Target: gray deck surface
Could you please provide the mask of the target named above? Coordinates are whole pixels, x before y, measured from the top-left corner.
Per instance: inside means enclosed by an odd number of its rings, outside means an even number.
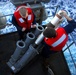
[[[39,55],[38,55],[33,59],[22,69],[16,74],[13,74],[11,70],[7,65],[6,63],[8,62],[11,56],[15,50],[16,48],[16,43],[18,40],[18,34],[16,33],[10,33],[12,34],[4,35],[0,35],[0,75],[49,75],[47,72],[47,71],[42,64],[42,57]],[[71,75],[69,70],[64,56],[62,52],[62,51],[55,54],[52,54],[50,57],[50,67],[53,71],[55,75]]]
[[[7,63],[10,57],[13,53],[16,47],[16,42],[18,39],[18,35],[19,34],[16,33],[12,34],[4,35],[0,36],[0,75],[47,75],[47,71],[43,68],[42,64],[42,60],[40,56],[35,57],[32,61],[27,64],[19,73],[15,74],[13,74],[11,70],[7,65],[6,63]]]

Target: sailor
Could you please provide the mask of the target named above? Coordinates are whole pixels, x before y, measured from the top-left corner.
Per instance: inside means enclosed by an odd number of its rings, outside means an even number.
[[[64,26],[66,27],[62,27],[54,28],[54,26],[48,25],[47,24],[47,28],[44,30],[43,35],[45,36],[44,41],[44,47],[42,51],[42,53],[43,57],[48,58],[49,58],[50,54],[51,54],[61,51],[62,49],[65,45],[68,40],[68,34],[72,32],[76,27],[76,23],[73,19],[68,16],[66,11],[62,10],[60,11],[62,11],[62,15],[65,17],[68,22],[68,25]],[[48,63],[47,60],[46,62]],[[51,23],[50,22],[50,24],[51,24]]]
[[[20,5],[22,6],[18,6],[13,15],[12,20],[13,25],[15,25],[19,34],[19,39],[21,40],[22,39],[23,41],[24,37],[24,33],[25,33],[29,32],[31,28],[35,28],[36,26],[35,16],[31,8],[24,5]]]

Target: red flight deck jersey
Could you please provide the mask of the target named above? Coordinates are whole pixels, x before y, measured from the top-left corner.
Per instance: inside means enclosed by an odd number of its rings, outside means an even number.
[[[32,11],[29,7],[24,8],[27,9],[28,13],[28,17],[26,19],[22,18],[20,14],[19,15],[19,10],[20,6],[19,6],[14,13],[14,15],[19,26],[23,27],[21,28],[25,27],[26,29],[30,29],[31,27],[31,25],[34,19],[34,15]]]
[[[62,50],[62,49],[65,45],[68,39],[68,36],[64,29],[64,28],[61,27],[56,29],[57,35],[55,38],[44,38],[44,40],[46,43],[47,44],[52,47],[49,49],[51,50],[58,51]]]

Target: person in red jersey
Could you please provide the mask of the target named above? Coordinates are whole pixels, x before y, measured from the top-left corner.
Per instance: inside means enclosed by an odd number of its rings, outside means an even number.
[[[12,17],[12,24],[15,25],[19,34],[19,39],[21,39],[19,40],[24,39],[24,33],[25,33],[29,32],[31,28],[35,28],[36,26],[35,16],[31,8],[24,5],[20,5],[22,6],[18,6],[14,13]]]
[[[47,26],[43,32],[44,37],[45,35],[43,42],[44,46],[41,54],[42,54],[43,57],[47,59],[48,58],[50,57],[50,54],[56,53],[62,50],[62,49],[65,45],[68,40],[68,34],[72,32],[72,30],[73,32],[76,27],[76,22],[73,20],[75,19],[73,19],[68,16],[66,11],[62,10],[62,14],[65,19],[66,17],[67,22],[68,20],[68,25],[67,25],[64,27],[59,27],[55,28],[55,26],[53,26],[47,25]]]

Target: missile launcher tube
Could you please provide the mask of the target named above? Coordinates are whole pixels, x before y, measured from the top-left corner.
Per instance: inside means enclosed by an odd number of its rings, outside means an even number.
[[[37,37],[44,29],[42,26],[39,25],[36,27],[35,33],[33,34],[33,33],[30,34],[30,33],[27,34],[27,37],[25,41],[26,46],[25,47],[24,50],[22,51],[22,53],[25,53],[19,61],[17,61],[17,63],[13,66],[15,68],[15,70],[12,69],[12,67],[11,67],[12,70],[13,70],[14,73],[20,70],[25,65],[34,57],[38,54],[39,54],[38,51],[32,45],[30,45],[31,43],[34,42],[34,38],[35,38],[35,36]],[[31,41],[30,38],[33,38]],[[28,47],[30,48],[28,49]],[[34,35],[35,35],[35,36]],[[30,46],[29,45],[30,45]],[[27,49],[28,49],[28,50]],[[26,52],[25,52],[26,51]],[[30,58],[31,57],[31,58]]]
[[[25,43],[24,42],[20,40],[21,41],[17,41],[16,45],[17,45],[15,52],[14,52],[9,61],[10,64],[11,62],[12,66],[19,58],[20,54],[25,47]]]
[[[55,27],[56,29],[60,24],[60,23],[63,19],[63,14],[62,10],[60,10],[51,21],[51,25],[52,23]]]
[[[31,45],[30,44],[29,48],[20,60],[19,60],[10,68],[14,71],[12,72],[17,73],[20,69],[21,71],[22,66],[23,67],[32,59],[38,54],[38,51]],[[11,68],[13,67],[14,69]]]
[[[23,51],[22,50],[22,54],[24,54],[28,48],[30,44],[31,44],[35,41],[36,37],[45,29],[40,25],[38,25],[37,24],[36,29],[33,35],[33,33],[29,33],[28,32],[27,37],[25,41],[26,46],[25,47]]]
[[[28,50],[29,46],[33,41],[34,43],[35,35],[34,34],[30,32],[31,33],[27,33],[27,37],[25,41],[25,45],[26,45],[24,49],[21,53],[22,56],[27,50]]]
[[[44,31],[44,27],[40,25],[38,25],[37,24],[36,29],[34,34],[36,38],[40,35],[40,33]]]

